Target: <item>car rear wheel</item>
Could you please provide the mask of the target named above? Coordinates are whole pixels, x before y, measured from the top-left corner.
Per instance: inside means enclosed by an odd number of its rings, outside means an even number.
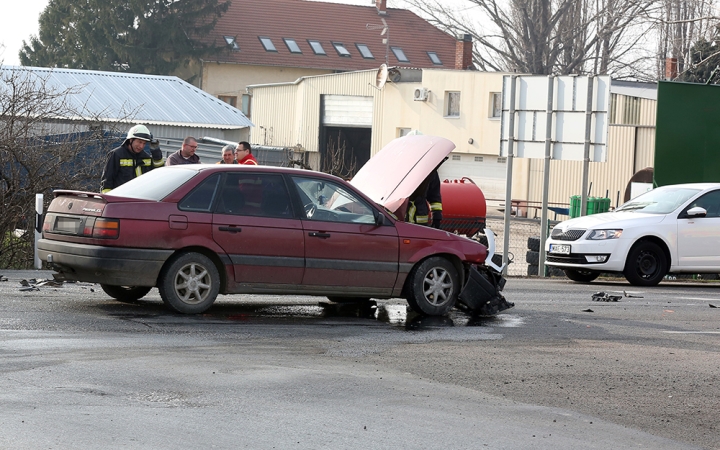
[[[141,286],[121,286],[101,284],[102,290],[111,297],[121,302],[132,303],[144,297],[153,287]]]
[[[571,269],[563,269],[566,277],[573,281],[580,282],[588,283],[593,281],[598,278],[601,273],[592,271]]]
[[[205,255],[193,252],[181,254],[167,262],[160,274],[159,287],[160,294],[165,304],[175,311],[187,314],[196,314],[204,312],[213,304],[219,292],[220,280],[218,270],[212,261]]]
[[[647,241],[641,241],[634,246],[630,251],[625,265],[624,274],[626,278],[631,284],[639,286],[653,286],[658,284],[667,273],[667,262],[665,254],[661,248],[657,244]]]
[[[412,310],[428,315],[438,316],[447,314],[454,307],[459,291],[459,278],[457,270],[451,262],[441,257],[431,257],[419,264],[410,274],[409,287],[407,300]]]

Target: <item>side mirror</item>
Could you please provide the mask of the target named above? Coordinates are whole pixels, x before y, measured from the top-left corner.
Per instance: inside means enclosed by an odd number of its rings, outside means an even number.
[[[384,214],[380,213],[376,213],[375,220],[376,227],[377,226],[381,226],[385,225],[385,218]]]
[[[690,218],[696,218],[705,217],[707,214],[707,210],[701,207],[693,207],[686,211],[685,216],[685,217]]]

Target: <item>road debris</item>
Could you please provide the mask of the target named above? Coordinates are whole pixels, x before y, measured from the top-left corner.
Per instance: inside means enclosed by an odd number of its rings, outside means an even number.
[[[598,292],[592,295],[592,300],[594,301],[613,302],[617,302],[622,298],[621,296],[613,295],[609,295],[608,293],[604,292]]]
[[[712,308],[718,308],[718,306],[711,304],[709,304],[709,307]]]
[[[624,297],[631,298],[645,298],[642,296],[632,294],[628,294],[624,289],[623,292]]]
[[[582,310],[582,312],[590,312],[590,313],[594,312],[593,310],[588,308],[589,309]]]
[[[18,290],[23,291],[39,291],[41,287],[53,287],[55,288],[63,286],[63,282],[55,280],[45,279],[37,279],[33,278],[28,280],[23,279],[19,282],[22,287]]]
[[[8,280],[8,278],[2,275],[0,275],[0,282],[7,282]]]

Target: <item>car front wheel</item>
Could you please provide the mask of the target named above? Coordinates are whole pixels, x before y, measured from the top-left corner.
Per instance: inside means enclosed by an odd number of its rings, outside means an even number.
[[[419,264],[410,275],[410,283],[407,300],[412,310],[428,315],[439,316],[447,314],[454,306],[460,290],[458,273],[453,264],[445,258],[439,257],[431,257]]]
[[[121,302],[132,303],[144,297],[153,287],[139,286],[121,286],[101,284],[102,290],[111,297]]]
[[[165,304],[175,311],[187,314],[197,314],[206,311],[214,302],[219,292],[220,280],[218,270],[212,261],[205,255],[193,252],[187,252],[179,255],[167,262],[161,273],[159,283],[160,294]]]
[[[624,271],[625,278],[632,284],[639,286],[653,286],[658,284],[666,274],[668,268],[666,256],[661,247],[652,242],[646,241],[641,241],[634,246],[630,251],[627,258]]]
[[[573,281],[580,282],[588,283],[594,281],[601,274],[598,272],[588,271],[584,270],[568,269],[564,269],[565,276]]]

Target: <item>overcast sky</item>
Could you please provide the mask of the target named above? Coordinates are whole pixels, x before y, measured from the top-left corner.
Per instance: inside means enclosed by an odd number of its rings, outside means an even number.
[[[7,65],[19,65],[19,59],[18,54],[21,48],[23,40],[28,41],[31,35],[38,35],[38,18],[49,2],[49,0],[2,0],[2,8],[5,19],[0,29],[0,45],[5,47],[0,49],[0,62]],[[374,4],[374,0],[333,0],[332,3],[340,3],[370,6]],[[404,3],[402,0],[387,0],[388,7],[403,7]]]

